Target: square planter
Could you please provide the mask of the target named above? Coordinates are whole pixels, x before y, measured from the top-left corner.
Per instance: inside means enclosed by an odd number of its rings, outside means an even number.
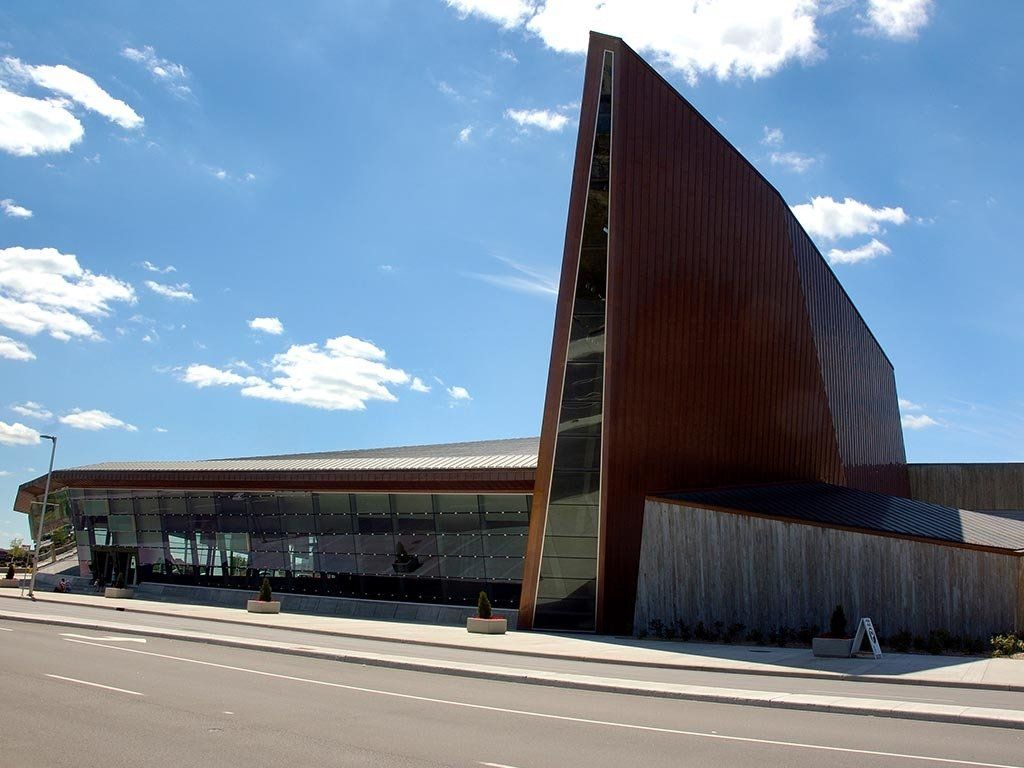
[[[266,614],[280,614],[281,606],[281,601],[270,601],[248,600],[246,606],[248,612]]]
[[[21,578],[16,578],[14,579],[0,579],[0,589],[4,588],[17,589],[21,587]]]
[[[815,657],[838,658],[848,658],[852,656],[853,638],[835,638],[815,637],[812,641],[812,652]]]
[[[106,587],[104,591],[104,597],[109,598],[127,599],[132,598],[134,593],[133,589],[125,588],[121,589],[114,587]]]
[[[507,630],[507,619],[500,617],[494,617],[487,619],[476,617],[467,617],[467,630],[471,633],[496,634],[505,634]]]

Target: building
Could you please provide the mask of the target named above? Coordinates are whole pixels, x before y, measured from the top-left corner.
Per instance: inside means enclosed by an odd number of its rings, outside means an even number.
[[[467,603],[485,588],[498,606],[517,607],[520,628],[630,633],[653,621],[765,623],[765,595],[802,594],[769,614],[790,626],[824,624],[833,605],[885,617],[883,631],[909,626],[982,634],[1024,625],[1024,524],[1012,512],[1024,509],[1024,468],[1012,464],[974,472],[963,465],[907,467],[892,365],[846,293],[777,191],[691,105],[620,39],[593,33],[588,54],[541,436],[535,439],[212,461],[103,464],[55,472],[57,487],[68,489],[83,565],[158,580],[246,587],[268,574],[278,589],[405,601]],[[16,508],[27,511],[42,492],[42,478],[22,485]],[[1003,514],[961,513],[964,500]],[[905,571],[908,563],[918,563],[933,579]],[[979,607],[994,584],[1004,595]],[[941,574],[956,560],[956,585]],[[804,563],[807,570],[761,566]],[[875,579],[885,588],[852,587]]]

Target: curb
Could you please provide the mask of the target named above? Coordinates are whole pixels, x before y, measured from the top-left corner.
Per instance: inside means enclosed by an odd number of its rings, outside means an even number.
[[[435,660],[323,648],[200,633],[51,616],[37,616],[0,611],[0,618],[8,620],[157,637],[167,639],[373,666],[496,681],[659,698],[797,710],[873,716],[979,726],[1024,729],[1024,711],[847,697],[784,693],[641,681],[615,681],[605,678],[567,673],[555,673],[473,664],[456,664]]]
[[[888,677],[884,675],[785,669],[741,669],[732,667],[687,663],[670,663],[626,660],[495,647],[477,647],[456,643],[395,637],[382,637],[378,635],[351,631],[279,626],[273,625],[277,629],[333,637],[346,637],[363,640],[501,654],[516,656],[644,668],[774,677],[849,681],[932,687],[1024,692],[1024,684],[1001,684],[967,681]],[[268,626],[261,623],[229,618],[212,618],[184,615],[179,613],[118,605],[100,605],[74,602],[76,606],[144,615],[149,614],[196,621],[207,621],[244,626]],[[37,601],[60,605],[66,603],[39,597]],[[0,598],[21,599],[16,596],[0,594]],[[205,608],[218,606],[198,605]],[[380,622],[389,623],[385,618]],[[191,605],[176,603],[172,605]]]

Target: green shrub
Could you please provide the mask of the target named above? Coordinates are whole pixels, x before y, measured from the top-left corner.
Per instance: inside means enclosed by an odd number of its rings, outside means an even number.
[[[835,638],[842,638],[847,636],[846,628],[847,626],[847,620],[845,612],[842,605],[836,605],[830,617],[829,630],[829,636]]]
[[[992,655],[998,657],[1007,657],[1012,656],[1018,653],[1024,653],[1024,639],[1013,633],[1008,633],[993,636],[990,641],[990,646]]]
[[[902,629],[890,637],[888,643],[893,650],[900,653],[905,653],[910,651],[914,641],[912,634],[907,629]]]
[[[13,562],[9,563],[5,578],[8,580],[12,580],[15,579],[15,571]]]
[[[746,625],[739,623],[731,623],[725,630],[723,636],[723,642],[730,644],[735,640],[741,637]]]
[[[268,578],[264,576],[259,591],[258,600],[262,602],[271,602],[273,598],[271,585]]]
[[[681,620],[677,619],[676,624],[679,637],[684,642],[692,640],[693,633],[689,625]]]
[[[485,591],[480,591],[478,599],[477,614],[480,619],[490,619],[492,615],[492,607],[488,597]]]
[[[114,586],[118,589],[126,589],[125,575],[122,573],[118,573],[115,578]]]
[[[935,655],[940,655],[948,649],[949,633],[944,630],[932,630],[929,634],[927,642],[927,649],[930,654]]]

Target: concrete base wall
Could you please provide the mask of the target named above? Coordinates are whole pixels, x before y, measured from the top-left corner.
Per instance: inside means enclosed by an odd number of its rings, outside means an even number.
[[[282,601],[282,612],[333,616],[349,618],[379,619],[440,625],[465,626],[466,618],[477,615],[475,607],[368,600],[291,594],[274,592],[274,599]],[[254,596],[253,591],[143,582],[135,587],[135,599],[218,606],[245,609],[247,600]],[[50,592],[61,577],[40,573],[37,577],[37,589]],[[495,608],[494,615],[507,618],[509,629],[515,629],[519,611]],[[75,592],[84,592],[91,589],[88,578],[69,579]]]
[[[862,616],[872,617],[880,635],[888,636],[904,629],[925,637],[932,630],[943,630],[962,637],[983,638],[1024,626],[1024,567],[1019,556],[952,547],[665,503],[650,500],[646,503],[634,630],[647,630],[654,619],[670,627],[681,621],[693,627],[699,622],[738,623],[767,632],[774,628],[827,627],[832,607],[841,603],[851,624]]]

